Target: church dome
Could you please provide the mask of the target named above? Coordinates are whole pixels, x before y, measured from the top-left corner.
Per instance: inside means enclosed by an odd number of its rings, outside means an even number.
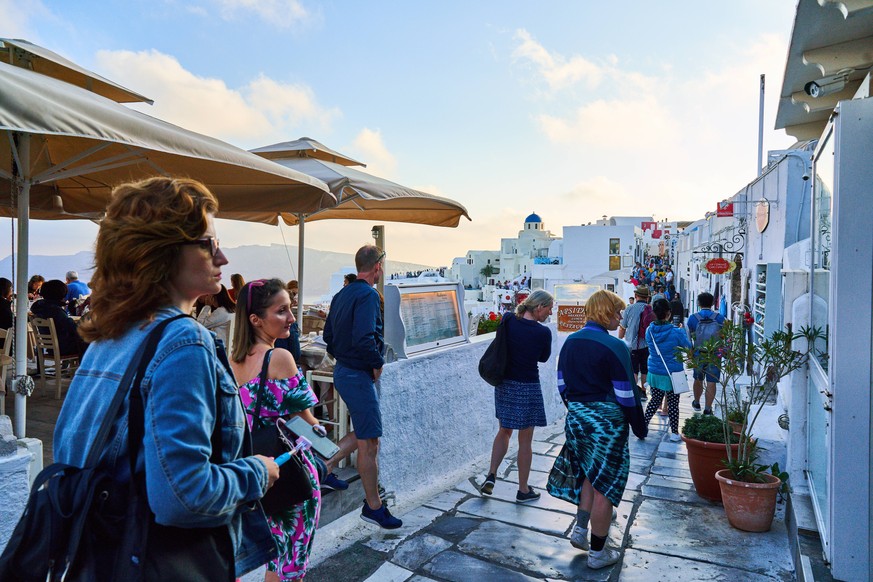
[[[542,219],[535,213],[533,213],[527,217],[524,222],[527,223],[542,223]]]

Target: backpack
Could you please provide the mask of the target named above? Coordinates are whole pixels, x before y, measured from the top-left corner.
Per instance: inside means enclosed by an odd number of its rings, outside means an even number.
[[[645,343],[645,337],[647,328],[655,319],[654,313],[652,307],[647,303],[640,314],[640,318],[637,336],[638,340]]]
[[[698,322],[694,334],[693,347],[698,350],[705,345],[708,340],[719,335],[722,327],[715,317],[705,317],[699,311],[697,314]]]

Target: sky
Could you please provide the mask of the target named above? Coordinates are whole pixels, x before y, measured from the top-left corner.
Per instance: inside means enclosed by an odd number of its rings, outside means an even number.
[[[789,148],[794,140],[773,128],[796,5],[795,0],[674,1],[501,1],[184,0],[0,0],[0,36],[33,41],[156,102],[135,107],[148,114],[248,149],[307,136],[367,164],[366,171],[464,204],[471,216],[456,229],[385,223],[388,258],[431,265],[447,265],[470,249],[498,249],[500,237],[515,237],[528,213],[537,212],[552,233],[605,216],[654,216],[658,219],[696,220],[755,178],[757,166],[759,75],[766,74],[764,150]],[[97,226],[87,221],[32,222],[31,254],[63,255],[92,248]],[[372,221],[323,221],[306,225],[307,247],[350,253],[371,239]],[[218,231],[223,247],[297,242],[297,229],[219,220]],[[0,223],[0,257],[10,253],[10,221]]]

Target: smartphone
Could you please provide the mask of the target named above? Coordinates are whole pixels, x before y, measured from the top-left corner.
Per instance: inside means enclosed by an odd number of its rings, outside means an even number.
[[[320,456],[325,459],[330,459],[340,451],[339,447],[328,438],[320,436],[312,430],[312,426],[302,418],[298,416],[294,416],[289,420],[285,421],[284,427],[296,437],[302,436],[312,443],[312,449]]]

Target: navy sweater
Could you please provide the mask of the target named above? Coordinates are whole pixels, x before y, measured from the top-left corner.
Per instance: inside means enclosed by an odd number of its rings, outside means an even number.
[[[646,438],[647,429],[640,400],[634,385],[628,347],[623,341],[608,334],[605,328],[590,320],[584,327],[567,338],[560,353],[558,365],[558,388],[565,402],[616,402],[621,408],[627,422],[637,437]]]
[[[539,383],[538,362],[545,362],[550,358],[552,340],[550,330],[536,321],[512,317],[507,321],[508,329],[508,345],[509,365],[504,379],[527,383]]]
[[[357,279],[340,290],[333,298],[323,334],[324,339],[327,344],[327,350],[340,363],[350,368],[369,371],[380,368],[384,365],[383,352],[384,345],[383,334],[383,321],[381,311],[379,293],[364,279]]]

